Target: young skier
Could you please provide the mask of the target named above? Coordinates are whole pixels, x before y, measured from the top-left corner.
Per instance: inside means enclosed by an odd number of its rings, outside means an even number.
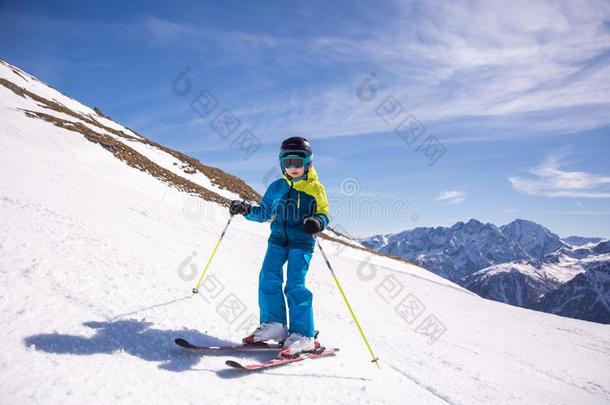
[[[313,151],[307,139],[300,137],[290,137],[282,142],[279,157],[283,177],[270,184],[258,206],[251,206],[248,202],[237,200],[230,204],[230,214],[243,214],[246,219],[259,222],[271,221],[271,231],[265,256],[259,276],[259,284],[258,295],[261,324],[248,336],[243,339],[244,344],[272,340],[284,343],[279,356],[289,356],[316,349],[320,345],[315,340],[314,320],[312,305],[312,293],[305,287],[305,277],[313,254],[315,243],[313,235],[325,229],[329,222],[326,192],[312,165]],[[283,275],[283,266],[288,261],[286,286],[282,291]],[[287,319],[285,297],[288,303],[289,329]]]

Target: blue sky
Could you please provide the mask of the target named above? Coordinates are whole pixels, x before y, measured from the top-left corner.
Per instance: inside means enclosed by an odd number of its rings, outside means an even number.
[[[472,217],[500,225],[519,217],[534,220],[563,236],[571,234],[610,237],[610,5],[607,1],[324,2],[320,1],[126,2],[20,2],[0,4],[0,56],[87,105],[99,107],[108,115],[148,137],[243,178],[260,192],[277,172],[276,152],[281,139],[296,134],[310,138],[315,150],[315,166],[329,193],[333,224],[354,237],[393,232],[420,226],[447,226]],[[241,125],[225,139],[210,127],[215,117],[226,109]],[[250,155],[233,143],[243,130],[248,130],[261,145]],[[204,90],[216,101],[215,109],[203,117],[191,107]],[[172,89],[176,77],[186,70],[191,90],[181,96]],[[407,124],[401,136],[394,130],[403,122]]]

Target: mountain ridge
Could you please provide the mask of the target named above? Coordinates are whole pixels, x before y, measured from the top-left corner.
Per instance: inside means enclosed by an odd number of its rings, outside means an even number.
[[[498,226],[471,218],[466,222],[460,221],[449,227],[421,227],[392,234],[377,235],[358,240],[364,245],[377,250],[405,256],[432,271],[459,284],[482,297],[512,305],[598,322],[607,322],[607,316],[603,313],[606,301],[610,301],[610,289],[582,288],[584,281],[603,279],[603,271],[599,271],[597,277],[588,277],[585,267],[593,258],[603,263],[610,250],[610,242],[602,239],[595,244],[596,238],[572,237],[571,244],[541,225],[529,220],[518,218],[505,225]],[[564,306],[558,299],[573,300],[566,291],[578,291],[584,307],[594,308],[595,316],[588,315],[586,310],[578,311],[572,305],[568,311],[561,310]],[[564,288],[571,280],[582,274],[579,287],[570,289],[571,284]],[[543,298],[551,293],[553,298]]]

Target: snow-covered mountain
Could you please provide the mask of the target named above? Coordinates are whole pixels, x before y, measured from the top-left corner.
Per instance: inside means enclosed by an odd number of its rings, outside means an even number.
[[[540,309],[537,303],[543,296],[558,289],[577,275],[584,272],[584,264],[592,260],[604,261],[606,257],[598,257],[606,253],[608,241],[594,243],[598,238],[570,237],[571,244],[537,223],[522,219],[517,219],[508,224],[498,227],[472,219],[466,223],[459,222],[451,227],[419,228],[394,234],[377,235],[359,240],[363,245],[384,253],[396,255],[412,260],[435,273],[453,281],[485,298],[517,306]],[[551,308],[547,311],[560,314],[577,313],[574,309],[565,312],[551,311],[555,306],[549,304]],[[605,316],[596,316],[595,319],[605,320]],[[590,315],[580,319],[594,320]]]
[[[322,344],[341,347],[339,356],[303,362],[256,375],[225,368],[225,359],[259,360],[273,355],[262,353],[203,356],[176,348],[172,340],[179,335],[200,343],[220,344],[241,339],[257,319],[257,282],[269,232],[268,226],[236,217],[231,223],[198,295],[189,293],[229,217],[225,204],[232,198],[259,199],[259,195],[239,179],[151,141],[53,89],[14,66],[0,62],[0,330],[4,348],[0,353],[1,403],[195,403],[299,403],[530,404],[601,404],[610,402],[610,382],[606,376],[610,357],[608,326],[515,307],[483,299],[465,289],[418,266],[372,253],[331,232],[321,242],[381,364],[376,370],[318,250],[312,259],[308,285],[314,293],[314,310]]]
[[[556,289],[548,293],[531,306],[534,309],[569,317],[603,323],[610,324],[610,255],[602,259],[582,260],[584,271]]]
[[[414,261],[426,268],[450,280],[458,282],[463,278],[481,269],[497,264],[526,259],[540,259],[546,254],[566,245],[559,237],[540,225],[530,221],[518,219],[506,225],[499,227],[489,223],[485,224],[475,219],[470,219],[467,223],[459,222],[450,227],[424,227],[393,234],[377,235],[359,240],[363,245],[384,253],[400,256]]]
[[[508,304],[524,307],[529,307],[545,294],[558,288],[564,283],[583,271],[578,261],[574,259],[557,264],[552,264],[536,260],[522,260],[491,266],[469,275],[462,281],[461,285],[483,297]]]
[[[542,258],[547,254],[553,252],[562,247],[566,246],[559,236],[553,233],[546,228],[532,221],[521,219],[516,219],[510,223],[500,227],[501,233],[517,244],[532,258]]]
[[[549,309],[546,311],[568,316],[568,312],[581,319],[603,322],[608,316],[586,315],[588,306],[584,305],[578,312],[573,306],[582,298],[571,297],[566,294],[554,295],[554,304],[540,305],[539,301],[549,301],[545,298],[569,282],[575,277],[601,264],[610,262],[610,242],[604,241],[595,245],[586,247],[578,247],[564,246],[540,259],[521,260],[488,267],[465,277],[461,285],[483,297],[510,304],[537,309]],[[557,307],[560,299],[568,300],[572,302],[570,311],[560,312],[552,310]],[[591,288],[586,295],[599,296],[598,291],[602,293],[601,301],[609,301],[608,291]],[[584,280],[592,280],[592,277]]]

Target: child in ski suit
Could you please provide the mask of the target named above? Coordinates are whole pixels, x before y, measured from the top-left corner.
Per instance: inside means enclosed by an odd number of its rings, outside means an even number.
[[[279,356],[293,355],[305,351],[311,351],[319,346],[315,339],[314,321],[312,305],[312,294],[305,285],[305,279],[315,246],[315,240],[313,235],[325,229],[329,223],[328,210],[328,202],[325,190],[312,166],[313,152],[306,138],[292,137],[283,141],[279,156],[283,177],[270,184],[258,206],[252,206],[246,202],[237,200],[231,203],[230,214],[243,214],[246,219],[259,222],[271,221],[271,230],[266,253],[259,276],[259,289],[258,294],[261,323],[252,334],[243,339],[244,344],[272,340],[284,343]],[[283,274],[283,265],[288,261],[286,285],[282,292]],[[285,298],[287,298],[290,325],[287,330],[287,319]]]

